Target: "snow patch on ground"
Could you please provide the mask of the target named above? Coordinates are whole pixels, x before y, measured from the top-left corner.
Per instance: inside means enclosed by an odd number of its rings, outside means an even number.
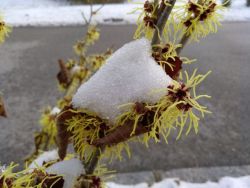
[[[107,185],[107,188],[148,188],[148,185],[146,183],[142,183],[135,185],[122,185],[111,182],[109,182],[105,185]]]
[[[90,9],[88,5],[72,6],[65,0],[1,0],[0,7],[0,11],[4,14],[6,22],[14,26],[50,26],[73,25],[80,25],[84,24],[84,20],[82,16],[83,12],[87,18],[89,15]],[[109,4],[104,6],[93,19],[94,23],[109,24],[135,24],[138,17],[139,12],[135,14],[129,14],[133,9],[138,7],[142,7],[142,5],[135,2],[143,2],[143,0],[133,0],[129,3],[119,4]],[[232,2],[232,6],[224,13],[224,21],[250,21],[250,9],[245,6],[247,0],[237,0]],[[101,5],[95,5],[93,9],[97,9]]]
[[[19,8],[32,8],[49,7],[53,7],[69,5],[69,3],[65,0],[24,0],[1,0],[0,7],[0,9],[4,9]]]
[[[236,178],[230,177],[226,177],[222,178],[217,182],[210,182],[210,181],[203,183],[193,183],[181,181],[177,179],[166,179],[162,181],[161,182],[155,183],[151,186],[149,186],[144,183],[139,184],[135,185],[122,185],[116,184],[111,182],[107,183],[107,187],[110,188],[250,188],[250,176],[245,176],[243,177]]]

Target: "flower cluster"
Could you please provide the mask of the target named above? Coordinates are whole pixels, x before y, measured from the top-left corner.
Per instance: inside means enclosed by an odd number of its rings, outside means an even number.
[[[4,42],[5,38],[8,36],[11,31],[10,25],[9,27],[3,20],[1,16],[0,17],[0,44]]]
[[[171,130],[179,127],[179,134],[177,138],[180,138],[182,131],[187,124],[188,126],[186,134],[187,134],[194,128],[195,132],[198,133],[198,127],[199,117],[196,115],[197,111],[201,113],[204,118],[204,113],[210,113],[206,107],[200,105],[197,100],[203,97],[210,98],[206,95],[202,95],[196,96],[196,86],[202,82],[206,78],[209,73],[202,75],[196,75],[196,70],[190,78],[186,72],[186,80],[185,84],[182,82],[178,82],[173,80],[173,84],[167,87],[168,92],[164,97],[160,99],[158,103],[154,104],[138,103],[132,104],[131,110],[124,113],[118,118],[118,124],[124,125],[126,121],[130,120],[134,122],[133,129],[130,133],[130,136],[134,135],[136,130],[138,126],[142,126],[146,127],[149,131],[145,134],[141,132],[144,136],[139,139],[147,145],[148,145],[148,142],[151,138],[158,142],[161,136],[165,139],[166,143]],[[192,97],[191,94],[191,90],[192,92]]]
[[[90,25],[87,32],[85,36],[82,40],[77,41],[77,43],[75,44],[73,48],[74,48],[75,53],[80,56],[81,55],[85,55],[85,53],[87,49],[88,46],[92,45],[99,39],[100,35],[99,31],[97,27],[93,25]]]
[[[94,174],[83,174],[77,178],[77,182],[75,186],[77,188],[83,187],[96,188],[107,188],[105,181],[110,180],[108,179],[112,178],[112,174],[115,172],[113,171],[108,170],[106,166],[104,165],[98,164],[96,168],[93,173]]]
[[[217,27],[221,25],[219,21],[222,17],[222,15],[218,12],[224,9],[223,5],[219,5],[215,0],[204,0],[196,2],[195,0],[190,0],[189,2],[179,8],[176,15],[177,19],[181,20],[181,24],[183,25],[184,29],[184,33],[192,39],[193,40],[198,42],[199,38],[207,36],[209,33],[213,33],[217,32]]]
[[[146,38],[151,39],[154,31],[157,27],[156,27],[158,19],[157,10],[159,7],[160,6],[148,0],[146,1],[145,2],[143,8],[139,8],[132,12],[134,12],[139,10],[143,10],[139,17],[137,21],[138,27],[135,33],[134,38],[140,38],[142,34],[144,34]],[[163,6],[165,6],[165,2],[163,0],[161,4]]]
[[[0,172],[0,187],[3,188],[31,188],[29,187],[36,188],[63,188],[64,180],[62,177],[54,174],[49,174],[46,172],[44,167],[37,167],[39,168],[33,170],[29,169],[28,168],[22,171],[18,172],[14,172],[13,169],[18,166],[13,163],[11,163],[11,164]]]
[[[85,36],[82,40],[78,41],[74,47],[75,54],[79,56],[79,59],[70,59],[65,62],[63,60],[59,60],[58,62],[60,70],[57,76],[60,91],[65,91],[65,96],[58,100],[56,107],[52,108],[46,108],[43,113],[40,120],[41,130],[35,133],[34,139],[35,145],[35,151],[31,155],[26,158],[26,162],[31,163],[34,158],[38,156],[42,152],[52,148],[58,145],[57,141],[57,135],[58,133],[56,125],[56,119],[58,115],[57,113],[62,109],[66,106],[70,105],[72,96],[76,91],[80,85],[80,84],[84,82],[105,63],[105,60],[111,55],[112,51],[109,49],[105,52],[101,54],[96,54],[86,55],[87,50],[89,46],[93,45],[99,38],[99,31],[96,26],[90,25],[87,32]],[[59,109],[56,114],[53,109]]]
[[[96,26],[90,25],[87,32],[85,36],[82,40],[77,41],[73,48],[74,48],[75,54],[79,56],[79,60],[75,60],[71,59],[69,60],[65,63],[61,60],[58,61],[60,69],[60,71],[57,76],[59,84],[59,88],[63,91],[70,88],[71,87],[75,88],[75,86],[85,81],[104,64],[106,59],[109,57],[112,52],[109,48],[105,53],[101,54],[95,54],[87,56],[86,52],[89,46],[93,45],[99,38],[100,34],[98,28],[97,30]],[[66,101],[70,100],[70,98],[66,98],[62,103]]]
[[[163,45],[159,45],[156,47],[154,47],[154,50],[152,54],[153,58],[155,59],[157,63],[163,67],[165,71],[171,78],[175,78],[179,76],[179,72],[181,71],[183,62],[178,56],[176,52],[176,50],[178,47],[178,45],[175,45],[171,43],[170,43]]]

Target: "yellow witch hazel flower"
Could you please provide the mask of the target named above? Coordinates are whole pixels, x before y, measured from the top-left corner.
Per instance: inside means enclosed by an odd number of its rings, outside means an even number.
[[[88,45],[92,45],[99,39],[100,35],[99,31],[96,26],[92,25],[94,26],[89,27],[86,37],[86,42]]]
[[[73,47],[74,50],[77,55],[84,55],[86,51],[88,46],[93,45],[100,37],[100,33],[98,29],[95,25],[90,25],[88,28],[88,30],[85,37],[81,40],[77,41],[77,42]]]
[[[105,122],[94,113],[81,109],[82,110],[73,111],[78,113],[78,115],[74,116],[70,119],[67,122],[68,127],[67,129],[72,135],[73,144],[76,152],[79,154],[82,159],[87,162],[91,159],[97,148],[92,144],[94,140],[104,137],[111,130]],[[124,149],[127,151],[128,156],[130,156],[130,152],[129,147],[127,143],[120,143],[115,146],[107,146],[101,157],[109,158],[111,162],[113,158],[117,158],[121,160],[122,159],[122,155],[121,154]]]
[[[210,72],[204,75],[196,75],[197,70],[196,69],[190,78],[187,72],[185,72],[186,78],[186,82],[184,83],[173,80],[173,84],[168,87],[168,94],[164,97],[155,105],[149,108],[156,108],[153,125],[152,131],[149,135],[157,140],[157,133],[163,136],[167,143],[167,138],[172,128],[179,127],[179,133],[177,139],[181,137],[183,129],[187,124],[186,136],[190,132],[193,127],[195,132],[198,133],[199,123],[198,125],[200,119],[194,111],[200,112],[203,118],[206,113],[210,113],[205,106],[200,105],[197,100],[201,98],[211,98],[207,95],[196,95],[196,86],[200,84],[210,73]],[[146,134],[144,139],[146,141],[147,136]]]
[[[81,114],[77,115],[73,117],[69,120],[67,121],[68,127],[68,132],[69,130],[72,134],[72,138],[75,150],[80,156],[80,157],[86,161],[89,161],[94,153],[96,148],[90,144],[95,140],[100,137],[104,132],[106,128],[101,126],[101,125],[105,125],[101,119],[97,118],[97,116],[91,113],[86,111],[84,113],[82,110]],[[103,129],[103,131],[99,130]]]
[[[98,163],[93,173],[94,174],[83,174],[79,177],[78,178],[75,184],[76,185],[78,185],[74,187],[83,187],[79,185],[88,183],[88,186],[84,186],[84,187],[95,188],[108,188],[105,182],[109,180],[114,176],[111,175],[115,173],[115,171],[110,171],[105,165]]]
[[[50,147],[55,145],[56,144],[55,142],[57,133],[56,124],[55,120],[56,116],[57,113],[52,111],[53,110],[49,107],[46,109],[45,109],[43,113],[39,122],[41,124],[42,128],[41,134],[45,135],[45,140],[43,140],[47,143],[43,143],[48,147]],[[52,109],[55,111],[56,108]],[[59,112],[59,109],[58,110]]]
[[[12,163],[7,167],[1,169],[0,174],[0,187],[3,188],[38,188],[47,187],[49,187],[47,188],[59,186],[57,187],[62,187],[63,183],[63,180],[61,176],[58,176],[54,174],[50,174],[46,173],[45,168],[46,167],[38,167],[34,170],[27,168],[22,171],[18,172],[14,172],[14,168],[15,168],[19,165]]]
[[[217,3],[216,0],[191,0],[184,4],[186,5],[181,6],[177,9],[176,16],[178,20],[181,20],[181,24],[183,25],[184,29],[184,33],[192,39],[193,40],[198,42],[199,38],[204,37],[210,33],[214,33],[217,32],[217,27],[221,25],[220,20],[222,19],[222,15],[218,11],[224,10],[224,6]]]
[[[11,31],[11,28],[7,25],[6,24],[3,20],[3,19],[0,15],[0,43],[3,43],[5,39]]]
[[[138,18],[137,23],[138,26],[136,31],[134,35],[134,38],[137,39],[143,36],[141,35],[144,35],[147,39],[151,39],[153,36],[154,30],[156,29],[157,19],[157,11],[158,5],[155,5],[154,3],[147,0],[145,3],[143,8],[137,8],[132,12],[130,13],[134,13],[139,10],[142,10],[142,12]]]
[[[166,143],[172,129],[179,129],[179,133],[176,139],[180,138],[185,127],[187,126],[186,135],[194,128],[195,132],[198,133],[199,123],[200,119],[196,113],[196,112],[200,112],[203,118],[206,113],[210,113],[207,108],[199,104],[197,100],[204,97],[209,99],[209,96],[205,95],[196,95],[196,86],[202,82],[207,76],[210,72],[204,75],[196,75],[197,71],[196,69],[190,78],[185,71],[186,78],[186,82],[184,83],[173,80],[173,82],[168,88],[168,94],[160,99],[158,103],[154,104],[139,103],[133,104],[131,110],[122,114],[122,115],[118,117],[118,124],[122,124],[128,120],[134,120],[134,128],[131,133],[131,137],[135,132],[138,125],[147,127],[150,131],[146,133],[142,135],[144,136],[137,138],[147,146],[150,139],[154,139],[156,142],[160,142],[160,135],[165,139]]]

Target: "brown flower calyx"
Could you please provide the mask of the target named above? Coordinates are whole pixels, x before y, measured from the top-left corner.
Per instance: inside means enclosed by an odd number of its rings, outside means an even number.
[[[188,6],[188,10],[189,12],[193,12],[195,17],[197,17],[200,13],[199,6],[191,1],[189,1]]]
[[[35,170],[31,173],[34,175],[35,179],[34,185],[38,185],[41,184],[41,188],[63,188],[64,182],[64,180],[62,176],[59,176],[55,174],[49,174],[45,172],[43,172],[39,170]]]
[[[88,187],[93,188],[101,188],[101,178],[97,176],[91,176],[89,177],[90,181],[90,186]]]
[[[153,51],[152,56],[159,65],[160,60],[161,62],[163,58],[161,52],[158,51],[158,49],[154,48],[154,53]]]
[[[154,9],[154,6],[152,2],[150,2],[147,0],[146,2],[145,0],[144,7],[144,11],[148,13],[152,13]]]
[[[8,187],[5,188],[12,188],[13,186],[14,178],[5,178],[3,175],[0,179],[0,188],[4,188],[4,185]]]
[[[57,77],[59,84],[60,84],[66,87],[70,84],[71,80],[70,77],[70,73],[66,66],[66,64],[60,59],[59,58],[58,63],[60,70],[58,74],[57,73]]]
[[[4,30],[5,25],[6,25],[4,21],[0,21],[0,31]]]
[[[146,105],[145,103],[144,103],[136,102],[134,106],[134,109],[137,114],[144,114],[150,109],[146,108],[145,104]]]
[[[149,27],[153,29],[155,28],[157,23],[157,19],[151,16],[146,15],[143,19],[145,26]]]
[[[186,20],[184,23],[184,24],[187,28],[191,26],[192,25],[192,21],[190,20]]]
[[[177,56],[173,57],[175,58],[168,58],[167,61],[171,66],[171,68],[169,65],[165,65],[164,70],[165,68],[165,71],[171,78],[176,79],[179,75],[180,72],[182,68],[182,65],[183,61]]]
[[[83,175],[82,173],[82,175],[78,177],[74,186],[74,188],[101,188],[102,186],[102,179],[100,177],[93,175]]]
[[[201,14],[199,19],[201,20],[199,21],[204,21],[206,19],[208,19],[206,18],[210,15],[209,14],[214,12],[215,11],[216,3],[212,2],[211,1],[207,9]]]
[[[82,51],[85,47],[86,45],[85,41],[83,41],[79,40],[79,42],[78,40],[75,46],[76,50],[78,51]]]
[[[7,117],[7,115],[4,104],[2,97],[0,95],[0,116],[5,117]]]
[[[185,21],[184,24],[186,27],[190,27],[192,24],[192,20],[196,19],[197,18],[200,20],[198,21],[203,21],[207,19],[209,15],[210,14],[214,12],[217,5],[215,2],[211,1],[210,1],[204,5],[206,8],[202,10],[199,9],[199,6],[191,1],[189,1],[188,6],[188,11],[192,13],[193,14],[192,17]]]
[[[152,56],[158,64],[162,66],[167,74],[172,78],[175,79],[177,79],[182,68],[182,65],[183,61],[178,56],[172,57],[164,57],[166,56],[165,54],[169,52],[170,48],[170,45],[168,44],[164,45],[166,46],[160,47],[154,47],[153,50]],[[164,63],[165,62],[167,63]]]
[[[162,49],[161,47],[161,51],[163,54],[169,52],[170,46],[170,44],[165,44],[165,45]]]
[[[186,102],[185,98],[186,98],[190,97],[189,88],[188,89],[184,83],[182,83],[179,88],[178,88],[174,90],[174,86],[172,85],[168,86],[169,91],[168,92],[168,96],[170,96],[172,101],[174,102],[178,102],[182,101],[183,103],[178,104],[177,107],[179,109],[184,111],[188,111],[191,107],[192,109],[192,105],[187,102]]]

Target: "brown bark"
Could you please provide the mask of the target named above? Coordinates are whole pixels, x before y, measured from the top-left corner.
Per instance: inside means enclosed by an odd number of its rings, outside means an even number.
[[[131,135],[131,133],[133,130],[134,126],[134,122],[130,120],[131,121],[128,121],[123,125],[117,128],[104,137],[96,140],[94,140],[92,144],[98,147],[109,145],[109,146],[114,145],[127,140],[132,137],[137,136],[150,131],[150,128],[140,123],[137,126],[135,132],[135,134]]]

